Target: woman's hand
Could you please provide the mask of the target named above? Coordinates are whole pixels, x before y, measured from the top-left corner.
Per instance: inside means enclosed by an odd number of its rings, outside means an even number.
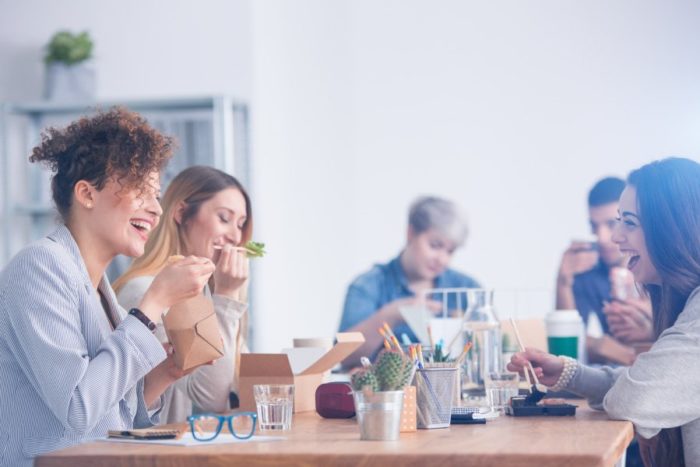
[[[160,367],[160,370],[165,378],[169,380],[172,383],[185,376],[189,375],[201,366],[209,365],[213,364],[215,360],[184,370],[180,369],[176,364],[174,347],[168,343],[164,343],[163,346],[168,356],[164,361],[159,364],[156,368]]]
[[[207,365],[211,365],[213,361],[184,370],[180,369],[175,363],[174,350],[171,344],[165,343],[163,345],[168,357],[149,372],[146,376],[144,382],[144,397],[147,407],[151,406],[169,386],[179,379],[190,374],[202,366]]]
[[[173,305],[201,293],[204,287],[215,268],[210,259],[190,256],[170,263],[162,269],[157,275],[141,301],[140,310],[156,323],[160,322],[162,312]]]
[[[590,242],[573,241],[564,253],[562,257],[558,273],[558,281],[560,285],[564,285],[570,287],[573,285],[573,279],[575,275],[592,269],[598,261],[598,252],[592,246]]]
[[[554,355],[532,348],[526,348],[526,352],[518,352],[513,355],[510,362],[507,366],[507,370],[523,374],[528,361],[531,363],[540,382],[547,386],[553,386],[558,380],[563,370],[564,365],[561,359]]]
[[[216,268],[213,274],[214,286],[214,293],[236,299],[240,289],[248,278],[249,274],[249,260],[244,251],[235,249],[231,244],[224,245],[216,262]]]
[[[654,340],[651,306],[649,300],[639,299],[629,299],[622,301],[616,300],[609,303],[605,303],[603,310],[606,315],[607,321],[611,332],[616,339],[623,343],[627,344],[643,342],[650,342]]]

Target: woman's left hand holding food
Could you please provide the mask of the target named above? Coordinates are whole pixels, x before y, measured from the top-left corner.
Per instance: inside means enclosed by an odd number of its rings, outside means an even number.
[[[614,337],[623,343],[628,344],[643,342],[650,342],[654,340],[651,306],[649,300],[639,299],[629,299],[624,301],[613,301],[605,304],[603,310],[606,316],[610,330]]]
[[[244,250],[237,248],[230,244],[226,244],[221,250],[219,257],[215,262],[216,268],[213,274],[214,286],[214,293],[218,295],[223,295],[237,300],[242,287],[247,280],[249,275],[249,260]]]

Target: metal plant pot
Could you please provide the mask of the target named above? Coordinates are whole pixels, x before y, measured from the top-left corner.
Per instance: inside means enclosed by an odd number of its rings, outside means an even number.
[[[378,392],[367,394],[361,391],[355,391],[353,394],[356,412],[362,440],[378,440],[391,441],[398,440],[400,431],[401,412],[402,414],[404,392],[402,391],[390,391]]]
[[[94,100],[96,95],[96,73],[92,62],[88,60],[77,64],[69,65],[57,62],[47,64],[46,69],[44,97],[49,100],[62,101],[77,101]]]

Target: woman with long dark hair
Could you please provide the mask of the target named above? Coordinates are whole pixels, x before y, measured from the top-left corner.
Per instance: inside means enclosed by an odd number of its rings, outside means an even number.
[[[657,340],[650,350],[640,355],[631,367],[614,369],[586,367],[569,358],[556,356],[532,349],[514,355],[508,366],[510,370],[522,372],[528,360],[532,363],[541,381],[557,390],[566,389],[588,398],[592,407],[605,410],[612,418],[632,421],[640,438],[640,449],[646,466],[700,466],[700,407],[697,396],[700,385],[700,164],[689,159],[669,158],[648,164],[631,173],[620,199],[618,224],[614,231],[613,240],[628,259],[628,266],[638,283],[643,284],[651,296]]]

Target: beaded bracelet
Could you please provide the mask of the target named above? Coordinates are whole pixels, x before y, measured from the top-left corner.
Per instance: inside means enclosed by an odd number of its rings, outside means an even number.
[[[565,356],[558,356],[562,361],[564,366],[562,372],[554,385],[549,388],[553,391],[560,391],[566,388],[573,378],[575,374],[578,367],[578,363],[575,359]]]

